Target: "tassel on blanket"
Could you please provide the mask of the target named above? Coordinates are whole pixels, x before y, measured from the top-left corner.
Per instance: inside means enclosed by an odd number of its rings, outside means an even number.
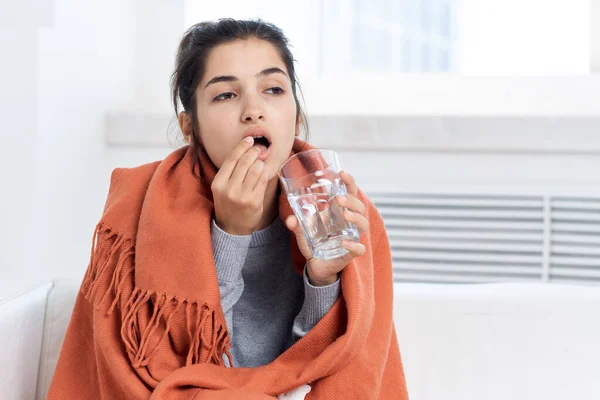
[[[111,315],[116,307],[120,309],[122,318],[121,325],[121,336],[133,367],[137,368],[147,366],[153,355],[170,332],[172,318],[178,313],[182,313],[186,323],[186,328],[190,343],[185,365],[204,363],[212,363],[224,367],[223,354],[227,355],[230,365],[234,366],[229,351],[231,345],[225,322],[206,303],[202,304],[195,301],[182,300],[166,294],[134,287],[134,263],[135,247],[133,241],[114,232],[101,222],[96,227],[92,243],[90,262],[82,283],[81,290],[87,300],[94,304],[97,311],[107,299],[113,300],[106,314]],[[148,314],[152,306],[151,317],[142,331],[140,327],[140,316]],[[108,280],[108,275],[111,278],[100,299],[98,293]],[[125,294],[130,291],[129,297],[124,298]],[[125,291],[125,287],[132,288]]]

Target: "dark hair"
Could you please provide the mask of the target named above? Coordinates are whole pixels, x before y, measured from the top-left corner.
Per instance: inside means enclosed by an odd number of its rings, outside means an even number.
[[[179,114],[178,100],[182,102],[183,110],[191,114],[193,131],[191,137],[190,144],[195,147],[199,146],[198,130],[197,123],[195,89],[203,78],[210,53],[218,45],[234,41],[254,38],[266,41],[275,47],[287,68],[297,109],[296,122],[300,117],[308,141],[309,132],[307,119],[298,99],[297,89],[302,93],[295,71],[293,55],[288,47],[288,41],[281,29],[272,24],[259,20],[238,20],[227,18],[220,19],[216,22],[211,21],[201,22],[190,27],[184,34],[177,51],[175,67],[171,80],[172,100],[176,116]],[[192,171],[195,175],[195,167],[198,163],[198,151],[194,152]]]

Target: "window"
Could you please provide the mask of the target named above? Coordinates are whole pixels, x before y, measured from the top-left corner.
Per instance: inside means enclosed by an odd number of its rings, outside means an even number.
[[[368,1],[356,0],[352,2],[322,0],[322,40],[324,44],[321,48],[322,71],[326,73],[341,72],[451,72],[453,68],[453,51],[455,39],[453,32],[453,14],[454,0],[408,0],[392,1],[380,0]]]
[[[368,72],[386,73],[427,72],[453,72],[480,75],[541,75],[590,73],[591,0],[577,0],[546,2],[539,0],[447,0],[321,0],[321,28],[320,71],[325,74]]]

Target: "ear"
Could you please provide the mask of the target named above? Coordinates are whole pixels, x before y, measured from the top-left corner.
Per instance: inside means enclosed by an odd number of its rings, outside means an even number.
[[[183,134],[185,140],[189,145],[191,141],[191,136],[193,133],[193,128],[190,114],[184,111],[182,111],[181,113],[180,111],[178,118],[179,122],[179,126]]]

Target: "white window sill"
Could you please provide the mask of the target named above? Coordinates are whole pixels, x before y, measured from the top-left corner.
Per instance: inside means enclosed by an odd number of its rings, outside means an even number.
[[[445,117],[433,116],[312,116],[310,120],[310,143],[316,146],[344,150],[387,151],[483,152],[600,153],[600,117],[549,117],[449,116]],[[107,142],[110,147],[176,147],[180,134],[176,120],[170,115],[149,115],[129,113],[107,115]]]
[[[316,146],[338,149],[384,151],[489,152],[600,153],[600,74],[554,77],[464,77],[452,75],[414,74],[393,77],[381,75],[354,75],[352,80],[342,77],[331,77],[303,84],[311,131],[310,142]],[[175,147],[179,133],[175,116],[167,111],[163,114],[149,114],[124,111],[107,114],[107,141],[110,146],[143,147]]]

